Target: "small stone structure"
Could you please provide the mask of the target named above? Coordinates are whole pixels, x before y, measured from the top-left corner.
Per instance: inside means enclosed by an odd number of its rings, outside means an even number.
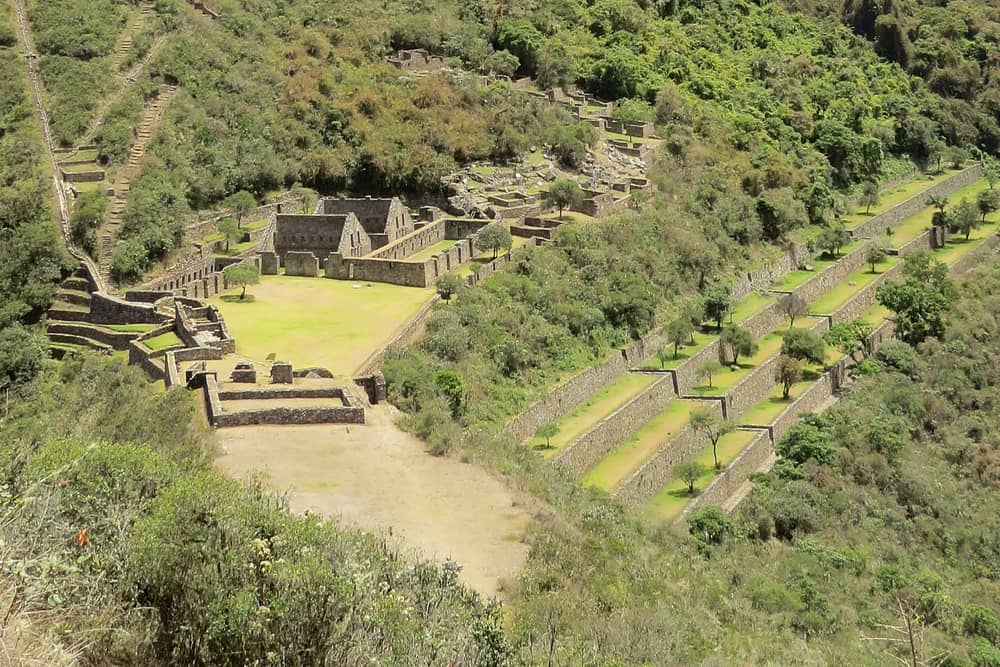
[[[320,258],[334,252],[347,256],[361,256],[371,251],[370,239],[356,216],[352,213],[329,215],[325,214],[311,215],[277,214],[273,242],[274,252],[286,262],[290,252],[310,252]]]
[[[346,215],[354,214],[370,240],[370,251],[374,251],[407,235],[414,231],[414,223],[409,210],[399,198],[366,198],[323,198],[318,204],[318,212],[324,215]]]
[[[286,362],[277,362],[277,361],[272,364],[271,371],[271,380],[272,384],[293,384],[293,369],[291,364]]]
[[[355,384],[361,386],[365,391],[371,404],[376,405],[387,400],[387,394],[386,383],[383,374],[379,371],[376,372],[369,376],[359,377],[354,379]]]
[[[257,374],[252,364],[248,363],[238,363],[231,373],[230,378],[231,382],[256,384],[257,380]]]
[[[411,49],[407,50],[400,50],[397,53],[386,58],[387,62],[401,71],[414,72],[422,72],[438,70],[445,66],[444,60],[441,56],[431,55],[426,49]]]

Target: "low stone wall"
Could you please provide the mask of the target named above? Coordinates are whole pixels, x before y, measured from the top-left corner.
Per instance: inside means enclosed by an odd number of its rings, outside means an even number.
[[[215,415],[214,427],[232,427],[254,425],[291,425],[314,424],[365,424],[363,407],[328,407],[298,408],[276,407],[272,408],[232,412],[227,412],[223,409],[222,413]]]
[[[820,408],[823,403],[833,395],[833,384],[830,374],[825,373],[814,383],[809,387],[772,422],[770,429],[772,441],[776,444],[798,420],[801,415],[807,412],[813,412]]]
[[[427,224],[413,232],[371,253],[366,258],[403,260],[435,244],[446,240],[445,233],[445,223],[442,219]]]
[[[774,451],[769,431],[765,429],[759,429],[756,436],[732,462],[690,501],[677,519],[677,523],[683,523],[691,513],[702,506],[711,505],[721,506],[731,497],[750,476],[764,465]]]
[[[704,437],[698,436],[688,423],[681,431],[660,444],[655,454],[646,461],[632,476],[625,480],[613,496],[627,505],[636,506],[640,505],[651,499],[664,488],[671,479],[674,466],[688,459],[710,443]],[[704,401],[706,407],[721,417],[721,402],[716,400]]]
[[[164,380],[166,388],[170,389],[177,386],[181,386],[183,383],[174,351],[168,351],[164,356]]]
[[[467,277],[467,283],[470,287],[476,285],[490,277],[519,256],[525,249],[534,247],[539,245],[539,238],[533,237],[528,240],[524,245],[517,249],[499,256],[495,259],[480,265],[477,271]]]
[[[739,327],[749,331],[755,340],[781,326],[787,319],[781,312],[780,299],[779,299],[738,324]]]
[[[119,332],[107,329],[100,326],[82,322],[54,322],[48,324],[46,330],[51,333],[69,334],[92,339],[109,346],[118,351],[124,351],[128,349],[129,343],[140,335],[133,332]]]
[[[329,255],[325,263],[324,274],[328,278],[374,282],[425,288],[433,283],[433,262],[411,262],[370,258],[344,258],[340,254],[334,253]]]
[[[141,303],[147,303],[152,304],[164,297],[172,296],[172,292],[157,290],[130,290],[125,293],[125,300],[130,302]]]
[[[625,404],[613,412],[562,450],[555,459],[573,472],[580,475],[593,467],[636,432],[647,422],[665,409],[675,397],[673,377],[669,374],[664,375]]]
[[[164,318],[156,313],[153,305],[144,303],[135,303],[112,297],[100,292],[94,292],[91,297],[90,320],[99,324],[160,323]]]
[[[848,276],[862,268],[866,265],[867,248],[863,246],[842,257],[822,271],[810,278],[792,292],[803,298],[807,303],[811,303],[833,288]]]
[[[929,230],[895,250],[892,254],[904,256],[913,252],[921,251],[932,250],[936,247],[935,242],[935,233],[931,230]]]
[[[959,190],[972,184],[982,178],[982,169],[981,165],[975,165],[956,174],[928,189],[911,197],[884,213],[874,216],[854,229],[851,233],[854,238],[874,238],[884,233],[887,228],[894,227],[927,207],[926,201],[933,196],[948,196]]]
[[[720,359],[721,345],[718,339],[707,344],[703,349],[680,364],[672,373],[675,379],[675,389],[678,395],[682,396],[690,393],[698,384],[697,371],[707,361]]]
[[[950,272],[954,275],[961,275],[981,265],[984,259],[988,257],[994,253],[1000,245],[1000,234],[989,237],[980,243],[979,247],[968,253],[963,257],[956,261],[950,268]]]
[[[539,426],[558,419],[583,403],[607,384],[640,363],[647,357],[641,341],[623,349],[615,351],[605,362],[590,368],[570,378],[565,382],[553,388],[548,395],[530,406],[506,426],[504,430],[515,441],[520,442],[532,436]]]
[[[165,380],[165,371],[163,365],[151,358],[151,350],[137,341],[131,341],[128,348],[129,356],[129,365],[139,365],[153,381]]]
[[[723,414],[727,419],[736,419],[749,409],[766,399],[775,386],[774,372],[781,354],[776,354],[762,364],[751,371],[747,376],[737,383],[728,391],[724,400]],[[816,318],[809,330],[814,333],[821,334],[829,329],[829,321],[825,318]],[[723,369],[722,373],[729,372]]]
[[[436,295],[421,308],[384,346],[370,355],[352,375],[357,376],[366,376],[375,374],[381,366],[385,351],[391,347],[405,344],[412,341],[424,333],[427,318],[433,310],[434,306],[440,299],[440,295]]]
[[[829,314],[832,325],[851,321],[863,315],[875,305],[877,289],[892,277],[902,272],[903,263],[900,262],[886,270],[877,278],[869,284],[859,290],[846,302],[834,312]]]
[[[250,389],[228,389],[219,391],[219,397],[221,401],[234,400],[261,400],[303,398],[329,398],[343,401],[345,397],[344,389],[335,387],[321,388],[293,387],[282,389],[267,387],[257,387]]]
[[[811,256],[804,245],[790,245],[781,256],[760,268],[740,275],[729,290],[734,301],[739,301],[755,291],[768,290],[774,281],[786,275],[803,263],[809,260]]]

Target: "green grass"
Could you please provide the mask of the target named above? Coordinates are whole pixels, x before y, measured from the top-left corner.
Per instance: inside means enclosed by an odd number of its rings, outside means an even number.
[[[671,402],[665,410],[650,420],[632,437],[620,445],[608,456],[584,476],[583,483],[610,491],[618,486],[647,460],[670,438],[677,435],[689,422],[690,413],[701,405],[696,401],[675,400]]]
[[[789,292],[793,291],[800,286],[834,264],[839,260],[821,257],[811,261],[812,270],[807,270],[797,269],[787,274],[780,279],[772,283],[771,288],[778,291]]]
[[[890,191],[881,193],[880,204],[872,207],[870,212],[866,213],[864,207],[860,207],[853,213],[843,218],[845,225],[849,230],[858,226],[874,216],[882,213],[918,194],[927,190],[957,173],[953,170],[946,170],[941,174],[931,177],[924,175],[919,175],[912,180],[898,186]]]
[[[781,297],[773,294],[764,294],[757,292],[753,292],[736,303],[729,319],[733,323],[739,324],[758,313],[771,304],[777,301]]]
[[[181,340],[175,333],[171,331],[142,341],[142,343],[152,350],[156,351],[183,344]]]
[[[860,290],[876,280],[887,270],[902,260],[898,257],[891,257],[877,266],[877,273],[871,273],[869,266],[848,276],[825,294],[810,305],[810,312],[816,314],[831,314],[835,312]]]
[[[158,325],[141,323],[137,323],[133,324],[116,324],[102,325],[111,330],[119,332],[140,333],[144,333],[150,331]]]
[[[99,181],[95,182],[73,183],[72,186],[75,190],[82,193],[87,192],[103,192],[107,189],[108,185],[106,181]]]
[[[531,438],[528,445],[538,450],[543,456],[550,457],[556,453],[634,397],[654,382],[665,376],[653,374],[627,373],[609,383],[589,400],[558,421],[559,431],[550,441],[548,448],[543,438]]]
[[[655,371],[676,369],[680,364],[698,353],[713,341],[717,340],[718,336],[714,333],[709,333],[698,331],[693,334],[694,340],[693,344],[679,347],[677,353],[677,357],[673,358],[673,347],[668,345],[671,357],[661,366],[658,359],[642,365],[642,369]]]
[[[259,243],[259,241],[251,241],[253,240],[239,243],[230,243],[229,250],[221,250],[216,252],[214,256],[221,257],[233,257],[256,247]]]
[[[776,384],[765,399],[751,408],[743,415],[738,420],[740,424],[763,426],[769,425],[806,390],[820,378],[820,372],[815,368],[804,372],[803,379],[791,386],[788,400],[783,398],[783,390],[781,384]]]
[[[968,240],[959,235],[951,236],[945,246],[935,251],[935,258],[950,266],[977,247],[982,241],[996,233],[998,226],[998,218],[994,217],[993,221],[988,219],[988,223],[972,231]]]
[[[874,327],[877,327],[887,320],[892,316],[892,312],[887,308],[881,305],[875,305],[868,311],[861,318]]]
[[[434,244],[406,258],[405,261],[420,262],[425,261],[438,254],[453,247],[456,242],[452,240],[446,240]]]
[[[297,367],[310,366],[323,367],[338,375],[348,375],[391,339],[397,330],[411,318],[434,294],[433,290],[384,284],[303,277],[263,276],[261,284],[249,288],[248,293],[256,297],[252,303],[226,302],[219,296],[210,300],[222,313],[240,354],[262,361],[271,353]]]
[[[96,161],[99,156],[99,149],[89,149],[87,150],[79,150],[76,154],[71,156],[67,155],[63,159],[75,162],[84,161]]]
[[[75,174],[99,171],[104,171],[103,167],[100,166],[93,163],[85,163],[83,164],[78,164],[60,165],[60,168],[67,173]]]
[[[653,521],[673,520],[681,513],[692,498],[683,482],[673,479],[652,499],[645,506],[643,512],[644,517]],[[736,430],[722,437],[718,444],[719,460],[724,469],[759,435],[757,431]],[[717,474],[714,468],[714,458],[712,448],[710,444],[697,453],[692,459],[704,465],[710,470],[695,483],[696,494],[707,486]]]
[[[894,228],[890,238],[890,246],[898,248],[930,229],[935,208],[927,207]],[[974,202],[979,193],[989,188],[986,180],[982,179],[958,191],[949,197],[949,209],[958,204],[964,199]]]

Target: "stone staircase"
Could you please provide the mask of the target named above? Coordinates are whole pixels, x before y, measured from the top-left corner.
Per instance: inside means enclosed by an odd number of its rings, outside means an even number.
[[[146,21],[155,13],[153,0],[143,0],[136,11],[132,11],[125,28],[114,47],[112,61],[110,69],[116,72],[120,69],[127,56],[132,49],[135,37],[139,32]]]
[[[106,281],[110,281],[111,260],[115,241],[119,232],[130,186],[131,179],[135,178],[140,172],[142,160],[151,141],[157,125],[166,106],[177,90],[177,86],[165,84],[160,86],[158,93],[146,103],[136,135],[136,140],[131,149],[127,160],[114,186],[114,194],[108,210],[108,214],[100,236],[98,264],[102,275]]]

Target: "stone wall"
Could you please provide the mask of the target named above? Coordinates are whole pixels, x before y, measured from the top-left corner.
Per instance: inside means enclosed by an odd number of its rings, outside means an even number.
[[[366,256],[368,258],[403,260],[435,244],[446,240],[445,233],[445,225],[443,220],[429,223],[419,229],[390,243]]]
[[[289,212],[297,206],[302,204],[302,200],[292,194],[287,194],[275,202],[258,207],[243,217],[245,221],[252,222],[271,217],[277,213],[288,209]],[[204,218],[199,215],[196,219],[188,224],[185,231],[185,236],[189,239],[198,239],[217,232],[218,222],[224,218],[233,216],[231,212],[227,212],[210,214]]]
[[[834,312],[830,313],[831,325],[848,322],[862,316],[876,304],[876,290],[892,277],[902,272],[903,263],[900,262],[886,270],[873,281],[859,290],[846,302]]]
[[[563,383],[551,389],[548,395],[530,406],[508,424],[503,431],[517,442],[521,442],[532,436],[539,426],[558,419],[583,403],[607,384],[640,363],[648,356],[641,341],[623,349],[614,351],[607,360],[568,379]]]
[[[138,341],[131,341],[128,348],[130,365],[137,365],[141,367],[153,381],[165,380],[165,371],[161,361],[156,361],[151,356],[151,351]]]
[[[345,215],[299,215],[277,214],[273,240],[275,252],[283,258],[291,251],[308,251],[320,256],[337,253],[352,257],[362,256],[371,252],[371,240],[353,212]]]
[[[837,261],[807,280],[794,290],[795,294],[803,298],[807,303],[811,303],[823,295],[851,274],[866,266],[867,247],[863,246],[842,257]]]
[[[427,303],[404,325],[396,333],[384,346],[370,355],[352,375],[357,376],[370,376],[377,373],[381,365],[386,350],[391,347],[408,343],[414,340],[423,334],[427,318],[433,310],[434,306],[440,299],[440,295],[435,296]]]
[[[803,245],[793,245],[788,247],[779,257],[767,263],[762,267],[740,275],[729,290],[734,301],[738,301],[755,291],[768,290],[773,282],[794,270],[802,263],[806,262],[812,257]]]
[[[814,383],[809,387],[772,422],[770,429],[772,442],[777,443],[798,420],[801,415],[807,412],[813,412],[819,409],[827,399],[833,395],[833,385],[830,374],[825,373]]]
[[[433,265],[430,261],[424,262],[412,262],[367,258],[345,258],[335,253],[329,255],[325,263],[325,276],[329,278],[387,283],[405,286],[427,287],[433,283]]]
[[[285,275],[292,276],[316,277],[319,273],[319,261],[315,254],[311,252],[289,251],[284,256]]]
[[[262,275],[278,275],[280,268],[280,263],[278,254],[268,251],[258,253],[260,261],[260,270]]]
[[[631,506],[638,506],[650,500],[666,486],[672,477],[672,471],[674,466],[688,459],[710,443],[707,439],[696,434],[688,423],[682,430],[659,445],[655,454],[646,461],[632,476],[625,480],[613,495],[620,501]],[[704,401],[704,407],[710,409],[721,417],[721,401]]]
[[[697,371],[707,361],[720,359],[721,345],[718,339],[709,343],[701,350],[680,364],[671,372],[675,379],[675,389],[678,395],[682,396],[690,393],[698,384]]]
[[[155,307],[151,304],[130,302],[98,292],[94,292],[91,298],[90,320],[95,323],[102,324],[155,323],[163,321],[163,317],[155,312]]]
[[[953,264],[950,268],[951,273],[955,275],[961,275],[979,266],[985,259],[995,252],[1000,245],[1000,235],[994,235],[984,240],[979,247],[968,253]]]
[[[956,174],[928,189],[911,197],[893,208],[881,214],[874,216],[851,231],[853,238],[872,238],[883,234],[887,228],[895,226],[926,208],[928,199],[933,196],[948,196],[959,190],[976,182],[982,177],[982,169],[980,165],[975,165]]]
[[[663,374],[659,379],[605,418],[566,447],[557,455],[556,460],[573,472],[581,475],[594,466],[635,433],[647,422],[665,409],[676,396],[672,375]]]
[[[138,337],[138,333],[122,332],[110,330],[103,327],[83,322],[50,322],[45,329],[49,333],[69,334],[92,339],[110,346],[114,349],[120,351],[127,351],[130,341]]]
[[[221,401],[234,400],[260,400],[304,398],[326,398],[338,400],[349,406],[351,402],[349,399],[345,400],[345,393],[343,389],[338,387],[301,387],[283,385],[288,388],[266,387],[256,387],[249,389],[228,389],[219,391],[219,397]]]
[[[756,436],[732,462],[689,502],[676,521],[682,524],[694,510],[707,505],[721,506],[744,484],[751,474],[761,469],[773,454],[774,450],[768,429],[759,429]]]
[[[313,424],[365,424],[364,409],[360,407],[349,407],[336,406],[328,407],[294,408],[280,407],[232,412],[223,411],[215,415],[214,427],[230,427],[254,425],[290,425]]]
[[[936,234],[932,229],[927,231],[895,250],[893,254],[904,256],[913,252],[932,250],[936,247]]]
[[[728,391],[725,399],[724,412],[725,416],[730,419],[736,419],[750,408],[765,400],[775,386],[774,373],[780,354],[776,354],[750,372],[747,376],[737,383]],[[825,318],[813,318],[813,324],[809,327],[810,331],[819,335],[829,329],[829,321]]]

